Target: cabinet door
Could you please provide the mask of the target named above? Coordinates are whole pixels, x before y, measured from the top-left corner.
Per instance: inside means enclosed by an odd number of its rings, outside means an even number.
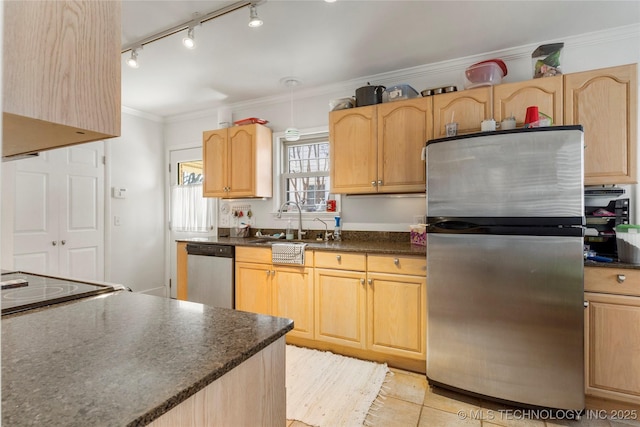
[[[176,285],[177,287],[177,300],[187,300],[187,291],[188,275],[187,277],[188,265],[187,252],[186,248],[187,244],[186,242],[177,242],[177,281]]]
[[[443,94],[433,96],[433,126],[434,138],[441,138],[446,136],[445,124],[453,121],[458,123],[458,134],[462,134],[476,132],[480,132],[481,128],[481,121],[492,117],[492,106],[490,101],[491,91],[491,87],[481,87],[462,91]]]
[[[589,293],[585,293],[585,297],[589,303],[586,313],[585,330],[586,362],[586,394],[599,397],[640,404],[640,336],[640,297],[635,297]]]
[[[365,274],[361,272],[321,269],[315,268],[315,339],[351,347],[364,349],[366,344],[365,334],[366,320],[366,301]]]
[[[273,315],[288,318],[294,320],[294,329],[287,335],[310,339],[313,339],[313,275],[311,269],[302,267],[283,267],[279,266],[274,268],[275,273],[272,284],[274,288]]]
[[[426,360],[426,277],[375,273],[368,273],[368,288],[367,292],[369,325],[368,336],[368,348],[372,350],[404,357]]]
[[[204,177],[203,192],[205,197],[224,197],[228,194],[225,190],[227,186],[227,146],[227,129],[219,129],[221,130],[207,131],[203,133],[203,167]]]
[[[229,179],[228,184],[229,188],[228,197],[249,197],[255,194],[254,183],[255,185],[255,151],[254,147],[255,139],[255,125],[243,126],[233,127],[229,129],[228,160],[229,167],[227,171]]]
[[[375,193],[377,189],[377,152],[376,148],[377,140],[376,113],[375,106],[363,107],[336,111],[330,113],[329,120],[330,132],[329,136],[330,146],[330,180],[332,193]]]
[[[432,113],[431,108],[432,98],[428,97],[409,100],[392,102],[379,105],[377,110],[378,142],[378,177],[377,186],[378,192],[425,192],[426,172],[425,163],[421,158],[422,148],[426,145],[426,141],[432,137]]]
[[[565,124],[581,124],[584,129],[585,151],[585,185],[616,184],[637,183],[636,175],[637,114],[637,64],[628,65],[585,72],[564,75],[565,105]]]
[[[3,37],[5,48],[3,52],[3,126],[2,155],[8,156],[119,136],[121,131],[121,1],[9,1],[3,3],[4,26]]]
[[[563,125],[563,75],[558,75],[553,77],[533,79],[527,81],[497,85],[493,87],[494,107],[494,117],[496,121],[500,121],[507,117],[514,116],[516,119],[516,126],[520,127],[524,125],[527,107],[532,106],[538,106],[539,111],[551,117],[553,121],[553,125]]]
[[[271,274],[272,274],[271,265],[264,264],[242,263],[236,262],[235,275],[235,295],[236,309],[239,310],[264,314],[272,314],[271,303],[272,303]]]

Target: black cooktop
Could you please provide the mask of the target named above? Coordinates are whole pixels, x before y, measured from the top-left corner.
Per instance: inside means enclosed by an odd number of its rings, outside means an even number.
[[[121,287],[105,284],[91,283],[17,271],[10,272],[3,270],[1,276],[0,304],[2,316],[22,311],[110,292],[121,289]]]

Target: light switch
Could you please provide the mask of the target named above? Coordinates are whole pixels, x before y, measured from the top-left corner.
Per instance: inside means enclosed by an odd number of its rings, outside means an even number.
[[[113,187],[112,190],[112,197],[114,198],[118,198],[122,199],[126,198],[126,188],[121,188]]]

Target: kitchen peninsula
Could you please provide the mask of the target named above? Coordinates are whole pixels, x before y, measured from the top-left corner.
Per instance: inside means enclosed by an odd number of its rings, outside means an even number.
[[[126,292],[116,292],[92,298],[3,317],[2,322],[2,425],[120,426],[200,424],[213,425],[285,425],[284,335],[293,328],[293,322],[287,319],[205,306],[200,304]]]

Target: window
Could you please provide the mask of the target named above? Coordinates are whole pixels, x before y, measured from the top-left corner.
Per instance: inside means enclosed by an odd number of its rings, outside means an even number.
[[[294,142],[283,141],[282,196],[282,201],[292,201],[298,203],[303,212],[310,212],[325,211],[330,186],[329,177],[329,143],[327,134],[304,137]]]
[[[176,164],[176,174],[171,177],[173,184],[171,188],[171,224],[172,230],[180,232],[209,232],[213,229],[216,220],[214,216],[215,211],[212,199],[203,197],[203,166],[201,160],[174,161],[172,157],[172,163]]]

